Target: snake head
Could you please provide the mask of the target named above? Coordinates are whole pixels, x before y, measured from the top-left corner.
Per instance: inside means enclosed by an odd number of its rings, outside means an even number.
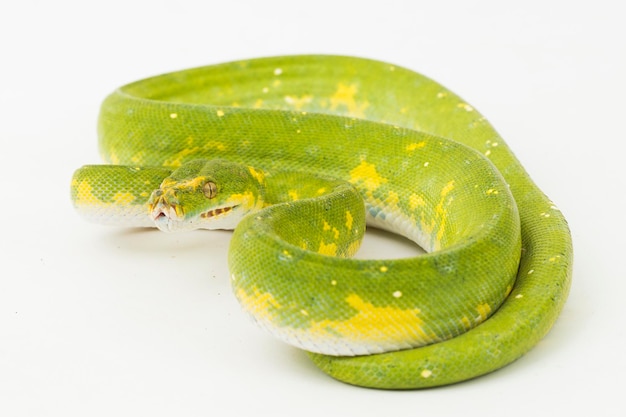
[[[263,175],[258,171],[244,165],[217,159],[215,160],[196,160],[185,163],[163,180],[158,189],[153,191],[148,202],[152,219],[160,230],[169,232],[199,229],[233,229],[247,213],[262,208]]]

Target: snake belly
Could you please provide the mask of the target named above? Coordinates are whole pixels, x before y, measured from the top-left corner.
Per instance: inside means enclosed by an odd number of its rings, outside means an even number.
[[[498,133],[473,106],[431,79],[392,64],[358,58],[334,56],[288,56],[241,61],[174,72],[129,84],[112,93],[102,105],[98,128],[101,155],[115,167],[91,167],[77,171],[71,185],[75,206],[97,221],[133,226],[153,226],[147,215],[148,193],[172,170],[193,159],[221,159],[243,164],[269,182],[278,177],[284,197],[276,204],[244,217],[235,229],[228,257],[235,296],[257,322],[283,340],[308,351],[313,363],[334,378],[358,386],[394,389],[424,388],[463,381],[495,370],[521,357],[549,331],[565,303],[570,286],[573,251],[569,229],[561,212],[535,185]],[[429,253],[405,259],[357,260],[349,257],[359,245],[353,241],[364,222],[403,235],[423,247]],[[340,181],[336,193],[313,198],[305,192],[307,176]],[[359,203],[341,204],[352,187],[364,201],[364,212],[359,215]]]

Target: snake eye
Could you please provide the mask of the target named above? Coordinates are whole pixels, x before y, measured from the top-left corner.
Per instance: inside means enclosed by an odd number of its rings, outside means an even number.
[[[203,186],[203,192],[205,196],[209,199],[211,199],[215,197],[217,193],[217,187],[215,183],[210,181],[207,181]]]

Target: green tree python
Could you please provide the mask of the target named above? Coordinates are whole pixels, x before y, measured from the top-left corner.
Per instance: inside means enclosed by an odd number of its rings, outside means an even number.
[[[336,379],[359,386],[395,389],[421,388],[453,383],[489,373],[521,357],[549,331],[565,303],[571,282],[572,248],[570,233],[562,213],[537,187],[493,127],[472,105],[431,79],[395,65],[359,58],[332,56],[285,56],[227,63],[169,73],[125,85],[104,99],[98,125],[100,153],[110,165],[87,165],[75,171],[70,193],[75,208],[90,221],[132,227],[156,227],[165,231],[199,229],[234,229],[228,259],[234,295],[258,324],[287,343],[306,350],[317,366]],[[353,259],[367,225],[399,234],[417,243],[427,253],[401,259]]]

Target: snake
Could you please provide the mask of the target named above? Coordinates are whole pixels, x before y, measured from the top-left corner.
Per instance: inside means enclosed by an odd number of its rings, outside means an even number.
[[[73,206],[88,221],[125,227],[153,227],[168,232],[202,229],[233,229],[228,255],[229,277],[236,299],[252,320],[282,341],[306,351],[314,364],[331,377],[352,385],[384,389],[417,389],[457,383],[490,373],[522,357],[549,332],[563,308],[571,285],[573,252],[570,229],[561,211],[536,185],[494,127],[471,104],[432,79],[404,67],[366,58],[329,55],[298,55],[248,59],[171,72],[123,85],[103,100],[98,120],[99,151],[105,163],[86,165],[74,171],[70,187]],[[360,259],[355,256],[367,227],[382,229],[407,239],[424,252],[390,259]]]

